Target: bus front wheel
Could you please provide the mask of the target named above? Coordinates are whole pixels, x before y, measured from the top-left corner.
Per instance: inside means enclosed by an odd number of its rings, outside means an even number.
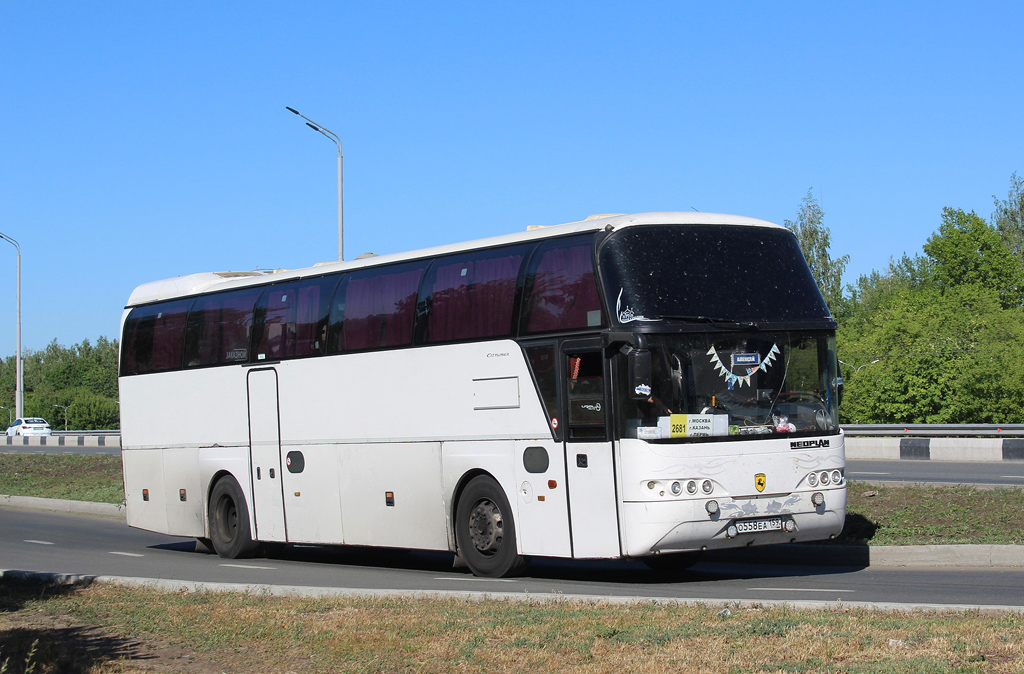
[[[498,483],[491,476],[481,475],[472,479],[465,488],[458,502],[456,510],[456,540],[459,552],[474,575],[485,577],[502,577],[511,575],[524,566],[525,559],[517,553],[515,526],[510,505]]]
[[[209,512],[210,539],[214,550],[221,557],[233,559],[254,556],[260,545],[251,538],[248,511],[243,492],[236,481],[230,477],[223,477],[216,483],[210,495]]]

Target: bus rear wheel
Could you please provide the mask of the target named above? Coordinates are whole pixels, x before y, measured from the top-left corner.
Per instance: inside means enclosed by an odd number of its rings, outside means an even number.
[[[518,554],[516,547],[516,533],[511,508],[500,486],[491,476],[481,475],[472,479],[465,488],[458,502],[456,510],[456,540],[459,552],[474,575],[485,577],[502,577],[514,574],[524,566],[526,560]]]
[[[208,518],[209,516],[210,540],[214,550],[220,557],[233,559],[253,556],[259,549],[259,544],[251,538],[248,511],[243,492],[233,477],[223,477],[215,485],[210,496]]]

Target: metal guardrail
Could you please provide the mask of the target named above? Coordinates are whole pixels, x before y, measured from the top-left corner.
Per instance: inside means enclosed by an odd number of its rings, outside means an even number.
[[[866,424],[843,424],[842,428],[847,436],[910,437],[1024,437],[1024,424]]]
[[[53,430],[51,435],[58,436],[116,436],[120,435],[120,430],[113,429],[115,430],[71,430],[67,431]]]

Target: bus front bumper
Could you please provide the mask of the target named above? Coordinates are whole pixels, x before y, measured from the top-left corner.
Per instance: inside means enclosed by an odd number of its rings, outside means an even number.
[[[637,557],[666,552],[719,549],[828,539],[839,535],[844,526],[846,503],[845,487],[825,489],[774,496],[734,499],[727,497],[623,503],[622,513],[623,551],[626,556]],[[820,506],[812,503],[812,494],[821,493],[825,500]]]

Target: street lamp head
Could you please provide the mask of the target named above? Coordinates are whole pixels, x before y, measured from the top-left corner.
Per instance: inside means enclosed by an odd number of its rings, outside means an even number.
[[[295,109],[288,106],[286,106],[286,109],[294,114],[299,115],[300,113],[296,110]]]
[[[314,130],[322,133],[321,129],[317,126],[309,122],[305,122],[307,123],[305,124]]]

